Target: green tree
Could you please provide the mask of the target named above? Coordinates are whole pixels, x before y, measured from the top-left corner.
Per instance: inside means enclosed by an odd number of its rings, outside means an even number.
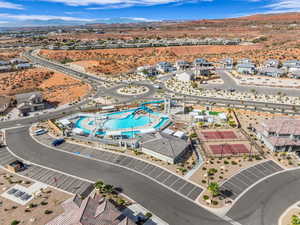
[[[294,215],[292,216],[291,225],[300,225],[300,218],[298,216]]]
[[[220,193],[220,188],[218,183],[216,182],[211,182],[208,187],[208,189],[211,193],[213,197],[215,197],[219,195]]]
[[[98,181],[94,184],[94,188],[99,192],[101,192],[104,186],[105,186],[104,182],[100,181]]]

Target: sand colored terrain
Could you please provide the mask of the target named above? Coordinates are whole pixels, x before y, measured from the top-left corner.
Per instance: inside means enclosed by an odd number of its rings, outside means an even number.
[[[150,64],[156,64],[157,62],[164,61],[175,62],[176,60],[183,59],[191,61],[198,57],[204,57],[209,56],[214,59],[216,56],[228,53],[249,52],[247,51],[261,49],[261,45],[250,45],[248,46],[179,46],[173,47],[151,48],[116,49],[111,49],[79,51],[67,51],[61,50],[57,51],[49,50],[41,50],[40,53],[44,57],[61,62],[66,60],[75,62],[79,65],[84,67],[87,71],[99,74],[116,74],[129,71],[139,66]]]
[[[44,99],[52,103],[59,104],[63,104],[78,100],[78,98],[82,97],[88,93],[90,89],[89,85],[84,83],[69,76],[44,69],[40,68],[36,68],[32,69],[15,72],[1,74],[0,87],[0,94],[10,95],[14,95],[18,93],[22,93],[35,90],[39,90],[43,92]]]
[[[6,49],[4,50],[0,50],[0,60],[11,60],[9,59],[20,57],[20,53],[23,51],[21,49],[15,50],[10,50],[12,49],[6,50]],[[1,41],[0,43],[1,45]]]
[[[25,205],[20,205],[15,202],[0,196],[1,207],[0,208],[0,225],[9,225],[15,220],[19,221],[21,225],[22,224],[27,225],[31,224],[38,225],[43,225],[50,221],[59,215],[64,211],[60,204],[71,197],[71,195],[64,192],[59,191],[55,189],[48,187],[40,195],[36,197]],[[21,182],[20,185],[28,187],[35,183],[15,174],[9,173],[5,170],[1,169],[0,172],[0,195],[6,190],[14,186],[16,183]],[[45,214],[45,210],[49,210],[53,213]],[[6,176],[11,176],[9,180],[4,177]],[[31,203],[35,207],[29,207]],[[28,184],[23,184],[23,182],[28,182]],[[44,202],[44,204],[40,203]],[[34,221],[30,220],[34,219]]]

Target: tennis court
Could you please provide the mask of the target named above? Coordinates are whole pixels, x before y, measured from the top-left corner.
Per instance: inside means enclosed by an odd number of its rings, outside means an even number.
[[[220,154],[227,155],[235,155],[240,154],[249,153],[249,149],[243,144],[220,144],[216,145],[208,145],[211,151],[214,155],[222,155]]]
[[[204,140],[222,139],[236,139],[238,138],[234,131],[202,131],[199,133],[203,134],[200,136],[202,136]]]

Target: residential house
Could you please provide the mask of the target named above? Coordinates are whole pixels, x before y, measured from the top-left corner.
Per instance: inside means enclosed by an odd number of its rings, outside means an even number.
[[[259,70],[259,75],[268,76],[276,78],[281,77],[285,74],[285,70],[276,68],[277,67],[264,67]]]
[[[28,69],[32,67],[32,64],[28,63],[23,63],[15,65],[15,69],[19,70],[24,69]]]
[[[167,62],[159,62],[156,66],[156,68],[159,72],[164,73],[174,72],[176,69],[171,63]]]
[[[276,152],[283,152],[300,151],[300,119],[281,118],[272,119],[266,120],[258,125],[255,129],[258,138],[265,143],[267,147]]]
[[[84,199],[77,195],[61,204],[64,210],[63,213],[45,225],[136,225],[133,221],[124,215],[114,205],[111,201],[107,199],[100,195],[93,192],[91,195]]]
[[[252,59],[244,58],[239,60],[238,60],[237,64],[253,64],[251,60]]]
[[[29,63],[25,60],[20,58],[13,58],[15,59],[11,59],[10,62],[9,60],[10,64],[14,64],[12,65],[16,64]]]
[[[289,77],[292,78],[296,79],[300,79],[300,68],[299,70],[295,70],[290,73],[289,72]]]
[[[252,75],[256,73],[256,68],[254,64],[252,63],[248,63],[250,62],[242,64],[237,64],[236,68],[237,72],[243,74],[247,74]]]
[[[280,62],[278,60],[274,59],[270,59],[266,61],[265,60],[264,67],[266,67],[279,68]]]
[[[192,65],[188,62],[183,60],[180,60],[176,62],[175,65],[176,69],[179,71],[184,71],[190,68],[191,66]]]
[[[157,71],[156,67],[150,66],[140,66],[142,67],[138,67],[136,72],[137,72],[138,75],[149,77],[157,76],[158,75],[158,71]]]
[[[193,72],[189,71],[185,71],[183,72],[178,72],[176,75],[176,79],[183,82],[189,82],[193,80],[194,80],[195,76]]]
[[[213,64],[209,62],[205,59],[201,58],[196,58],[198,59],[195,59],[193,63],[194,67],[212,67],[213,65]]]
[[[13,67],[10,65],[6,65],[4,66],[0,66],[0,72],[9,72],[13,70]]]
[[[233,67],[233,59],[231,58],[226,58],[220,61],[221,67],[222,68],[231,70]]]
[[[300,66],[300,61],[298,60],[289,60],[283,63],[283,67],[290,69],[291,68],[299,68]]]
[[[41,92],[37,91],[35,92],[31,92],[27,93],[19,94],[16,95],[17,107],[20,112],[21,115],[26,115],[30,112],[34,112],[38,110],[41,110],[45,108],[45,105]]]
[[[182,137],[181,132],[174,132],[173,135],[160,132],[161,133],[149,134],[145,134],[140,141],[140,144],[142,152],[149,155],[166,162],[173,164],[179,163],[183,161],[186,154],[190,149],[190,141],[186,140],[185,141]]]
[[[4,66],[9,65],[9,62],[8,61],[0,60],[0,66]]]

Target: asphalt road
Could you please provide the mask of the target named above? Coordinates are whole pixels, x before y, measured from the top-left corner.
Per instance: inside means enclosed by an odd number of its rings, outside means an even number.
[[[275,175],[259,183],[251,189],[236,202],[232,209],[228,212],[228,216],[244,225],[278,225],[279,218],[286,209],[293,204],[299,201],[300,191],[300,169],[296,169],[298,170],[287,171]]]
[[[234,79],[229,76],[226,71],[222,70],[217,70],[217,72],[220,76],[224,83],[222,84],[209,84],[201,85],[202,88],[211,89],[219,88],[224,90],[228,90],[232,88],[239,92],[252,92],[253,88],[258,94],[277,95],[279,91],[280,92],[284,93],[288,96],[300,96],[300,90],[296,88],[279,88],[262,86],[248,85],[240,85],[236,83]]]
[[[229,225],[229,224],[213,214],[151,180],[143,176],[122,168],[82,157],[61,152],[37,144],[29,135],[27,126],[22,128],[12,129],[8,130],[6,135],[8,147],[18,156],[26,160],[76,176],[94,181],[98,180],[102,180],[115,186],[120,187],[124,190],[124,193],[145,207],[153,212],[171,225]]]

